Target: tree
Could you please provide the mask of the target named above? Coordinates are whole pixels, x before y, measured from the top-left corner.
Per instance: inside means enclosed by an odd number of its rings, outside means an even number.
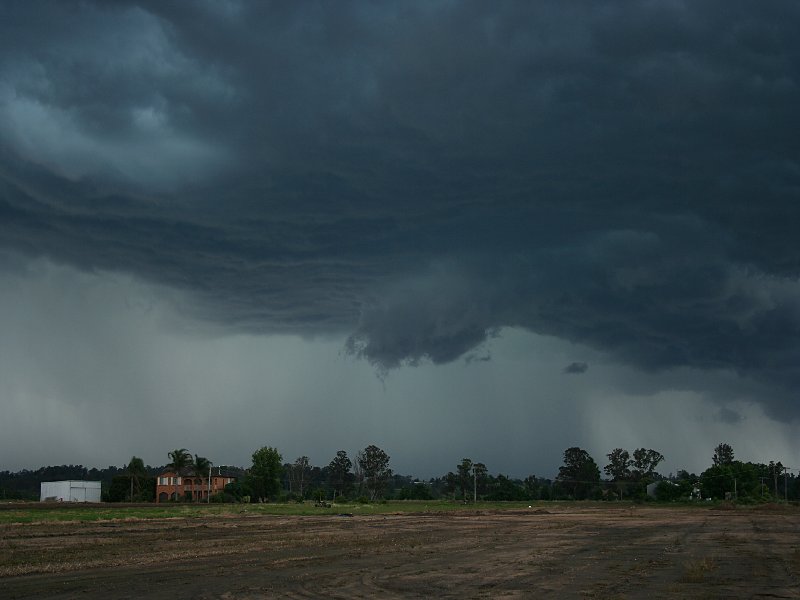
[[[719,464],[706,469],[700,476],[700,481],[703,498],[726,499],[727,496],[733,497],[735,485],[735,474],[731,464]]]
[[[180,448],[167,453],[170,459],[170,463],[166,466],[175,472],[175,477],[174,481],[175,487],[175,500],[178,501],[180,497],[179,490],[179,483],[181,475],[181,472],[191,465],[192,465],[192,455],[184,448]]]
[[[210,482],[209,471],[212,464],[207,458],[195,455],[193,469],[194,475],[202,480],[204,478],[208,478],[207,491],[210,501]],[[202,497],[202,489],[201,492],[198,499]]]
[[[632,462],[634,479],[638,480],[647,479],[652,479],[655,474],[655,470],[658,464],[666,459],[661,453],[651,449],[639,448],[633,451],[633,458]]]
[[[463,500],[466,504],[468,490],[471,490],[473,482],[471,469],[472,469],[473,464],[470,458],[463,458],[461,462],[457,467],[458,478]]]
[[[604,472],[615,482],[618,490],[619,498],[622,500],[623,492],[630,481],[632,474],[630,468],[632,463],[628,451],[621,448],[616,448],[607,455],[609,462],[604,468]]]
[[[592,490],[599,484],[600,472],[598,466],[588,452],[578,447],[571,447],[564,451],[564,466],[560,467],[557,479],[575,499],[586,499]]]
[[[614,481],[626,481],[630,479],[631,475],[630,467],[632,463],[628,451],[620,448],[617,448],[611,451],[607,456],[609,460],[609,464],[604,467],[604,472]]]
[[[413,481],[410,485],[406,485],[397,493],[396,498],[399,500],[429,500],[433,499],[430,489],[430,486],[424,482],[418,481]]]
[[[133,502],[135,492],[137,496],[141,495],[142,489],[142,482],[147,476],[147,472],[143,460],[133,455],[127,466],[126,471],[130,481],[130,501]]]
[[[489,492],[485,499],[492,501],[519,501],[527,499],[527,494],[524,488],[518,481],[510,479],[506,475],[498,474],[497,478],[491,477],[489,483]]]
[[[715,447],[712,459],[714,466],[730,465],[734,459],[734,452],[731,446],[726,443],[720,443]]]
[[[473,463],[474,491],[475,495],[485,493],[487,484],[488,474],[488,470],[485,464],[480,462]],[[477,502],[477,497],[473,499]]]
[[[770,461],[767,470],[768,474],[773,478],[774,486],[774,495],[776,499],[780,497],[779,491],[779,487],[780,475],[784,472],[784,468],[781,462],[779,460],[778,462]]]
[[[352,467],[352,462],[347,455],[346,451],[341,450],[336,453],[336,457],[330,462],[328,467],[329,473],[329,482],[335,491],[340,496],[344,495],[351,475],[350,471]]]
[[[655,496],[658,501],[676,501],[684,497],[688,497],[689,493],[684,493],[685,491],[682,486],[675,482],[667,480],[662,480],[657,485],[655,489]]]
[[[104,491],[104,501],[113,502],[122,502],[131,501],[131,490],[132,478],[128,475],[117,475],[112,478],[111,482],[106,491]]]
[[[282,469],[282,455],[274,448],[265,446],[254,452],[252,456],[252,464],[248,482],[254,493],[261,500],[276,496],[280,490],[280,480]]]
[[[296,482],[299,490],[300,499],[304,497],[304,485],[307,479],[307,475],[309,470],[309,458],[306,456],[301,456],[296,459],[293,465],[290,466],[292,480]]]
[[[390,457],[381,449],[374,445],[370,445],[358,453],[357,462],[362,472],[369,495],[372,502],[382,493],[388,480],[392,475],[392,470],[388,467]]]
[[[449,472],[443,477],[444,483],[444,488],[445,492],[455,500],[456,493],[458,482],[458,477],[454,472]]]
[[[228,496],[232,499],[238,502],[249,502],[250,498],[253,494],[252,489],[248,480],[243,481],[236,481],[229,483],[224,486],[224,494]]]

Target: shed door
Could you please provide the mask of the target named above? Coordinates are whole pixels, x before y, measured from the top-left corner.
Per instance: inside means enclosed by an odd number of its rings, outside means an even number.
[[[71,488],[70,493],[70,501],[75,502],[86,502],[86,492],[85,488]]]

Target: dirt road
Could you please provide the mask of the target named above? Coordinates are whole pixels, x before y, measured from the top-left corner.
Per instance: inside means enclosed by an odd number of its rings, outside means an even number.
[[[725,510],[639,506],[583,507],[575,504],[525,510],[360,516],[273,517],[248,515],[121,522],[10,525],[0,526],[0,598],[189,598],[212,599],[313,598],[417,598],[444,597],[479,598],[800,598],[800,511],[790,508]]]

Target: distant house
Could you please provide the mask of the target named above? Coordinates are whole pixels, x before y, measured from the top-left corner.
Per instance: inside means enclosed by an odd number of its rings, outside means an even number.
[[[646,492],[649,497],[656,498],[657,496],[657,489],[659,485],[663,482],[668,485],[672,486],[676,486],[676,484],[668,480],[660,480],[649,483],[646,487]]]
[[[40,489],[40,501],[45,502],[49,501],[54,502],[101,502],[101,481],[93,481],[65,480],[65,481],[41,482]]]
[[[211,476],[198,476],[192,473],[188,469],[178,474],[170,470],[163,471],[157,478],[155,499],[156,503],[164,502],[175,499],[176,487],[181,500],[202,501],[207,500],[209,495],[213,495],[224,490],[226,484],[236,482],[240,472],[224,468],[217,468],[212,470]]]

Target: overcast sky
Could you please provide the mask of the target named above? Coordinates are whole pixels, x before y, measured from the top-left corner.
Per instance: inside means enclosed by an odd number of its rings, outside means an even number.
[[[466,456],[485,462],[493,474],[554,476],[566,447],[582,446],[603,466],[613,447],[659,449],[667,458],[660,471],[705,470],[717,442],[731,443],[738,459],[800,465],[800,135],[800,4],[792,0],[757,3],[743,0],[631,2],[162,2],[56,1],[0,3],[0,469],[35,468],[46,464],[123,465],[135,454],[154,466],[166,463],[168,450],[184,447],[217,463],[247,466],[253,450],[275,445],[288,461],[305,454],[318,466],[375,442],[389,453],[396,472],[421,476],[441,475]]]

